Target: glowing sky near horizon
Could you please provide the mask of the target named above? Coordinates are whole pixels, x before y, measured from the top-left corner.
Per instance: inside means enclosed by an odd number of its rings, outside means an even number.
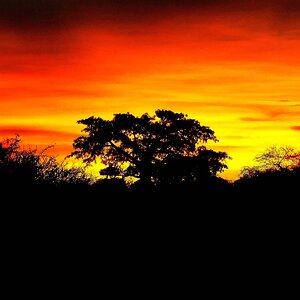
[[[225,178],[236,178],[241,167],[253,164],[252,158],[270,145],[284,145],[300,147],[300,1],[248,1],[246,5],[238,1],[162,1],[124,1],[60,0],[26,1],[18,0],[0,1],[0,136],[5,137],[19,133],[24,142],[33,145],[43,145],[56,144],[56,151],[62,155],[70,154],[73,139],[80,135],[82,127],[75,122],[92,115],[108,118],[119,112],[130,112],[138,116],[147,111],[152,115],[156,109],[169,109],[186,114],[214,130],[219,141],[216,145],[210,144],[214,149],[227,152],[233,159],[228,162],[229,170],[224,173]]]

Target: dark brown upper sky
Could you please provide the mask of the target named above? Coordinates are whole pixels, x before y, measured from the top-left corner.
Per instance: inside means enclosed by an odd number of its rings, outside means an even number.
[[[0,25],[11,28],[15,30],[28,30],[61,29],[67,26],[89,22],[129,23],[133,23],[137,24],[147,22],[154,22],[166,18],[170,15],[177,13],[191,12],[200,16],[229,15],[250,15],[258,11],[267,11],[272,13],[274,20],[284,23],[288,23],[299,17],[300,7],[300,1],[294,0],[267,0],[263,1],[253,0],[244,1],[236,0],[131,0],[64,0],[0,0]]]

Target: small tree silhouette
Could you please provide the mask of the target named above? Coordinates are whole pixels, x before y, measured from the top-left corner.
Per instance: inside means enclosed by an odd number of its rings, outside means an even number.
[[[255,194],[258,196],[263,196],[267,198],[272,198],[285,197],[290,194],[298,194],[298,184],[300,176],[300,152],[290,146],[272,146],[256,156],[255,161],[258,165],[244,167],[241,171],[241,176],[234,184],[237,191],[248,195]]]
[[[87,175],[83,169],[74,167],[68,168],[58,163],[56,159],[44,153],[51,147],[47,147],[41,151],[29,148],[21,148],[21,140],[19,136],[14,137],[16,138],[7,138],[0,142],[0,183],[4,186],[21,186],[29,188],[33,185],[53,185],[90,183],[91,179]]]
[[[261,173],[280,172],[285,172],[292,171],[300,166],[300,152],[294,148],[290,146],[276,146],[276,145],[266,149],[263,153],[256,155],[254,160],[258,164],[250,168],[249,166],[245,167],[241,170],[241,177],[247,177],[247,178],[259,176]]]
[[[39,158],[35,150],[30,150],[21,149],[20,144],[20,139],[18,135],[14,138],[8,138],[3,140],[0,144],[0,173],[1,183],[4,184],[12,183],[26,185],[30,184],[36,181],[38,177],[41,170],[41,166],[39,163]]]

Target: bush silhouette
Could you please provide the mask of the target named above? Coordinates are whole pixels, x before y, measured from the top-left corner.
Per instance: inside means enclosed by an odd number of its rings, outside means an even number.
[[[235,183],[235,190],[239,195],[252,197],[254,196],[267,199],[277,199],[281,198],[284,199],[292,195],[293,197],[298,194],[298,189],[297,187],[300,181],[300,152],[290,146],[274,146],[266,149],[263,153],[259,154],[255,157],[256,165],[252,167],[244,167],[241,171],[241,176]]]
[[[7,138],[0,142],[0,184],[4,187],[8,188],[9,187],[20,188],[20,194],[25,189],[35,191],[39,188],[54,187],[69,185],[89,184],[91,180],[82,168],[67,168],[58,163],[56,159],[50,156],[45,153],[49,147],[39,151],[36,149],[21,147],[21,141],[18,135],[14,138]]]

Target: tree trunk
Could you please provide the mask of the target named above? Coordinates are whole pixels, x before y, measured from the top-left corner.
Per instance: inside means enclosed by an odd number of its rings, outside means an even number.
[[[151,166],[151,162],[144,162],[141,164],[140,173],[140,179],[142,184],[146,187],[150,187],[152,184],[152,179],[151,181],[152,174]]]

